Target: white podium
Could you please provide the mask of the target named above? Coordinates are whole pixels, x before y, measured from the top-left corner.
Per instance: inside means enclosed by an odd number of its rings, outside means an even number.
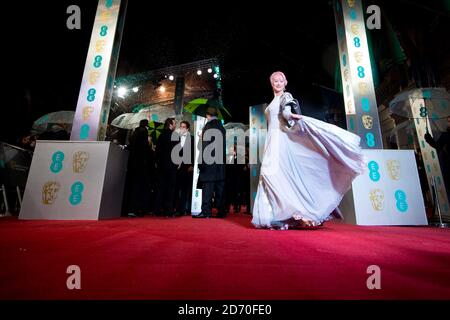
[[[35,150],[27,182],[19,219],[72,220],[95,220],[120,217],[128,157],[128,151],[124,150],[117,145],[107,141],[38,141]]]
[[[352,189],[347,193],[339,206],[347,223],[362,225],[428,225],[422,192],[413,150],[363,150],[367,160],[367,171],[355,179],[352,184]]]

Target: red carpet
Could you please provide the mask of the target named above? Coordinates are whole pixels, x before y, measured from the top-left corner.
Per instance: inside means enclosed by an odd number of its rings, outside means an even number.
[[[153,217],[102,221],[63,222],[59,221],[21,221],[14,218],[0,219],[0,299],[273,299],[450,299],[450,231],[426,227],[360,227],[331,222],[320,230],[294,231],[255,230],[250,223],[250,217],[245,215],[232,215],[226,219],[158,218]],[[81,290],[68,290],[66,286],[66,267],[77,264],[81,269]],[[381,267],[381,290],[369,290],[366,285],[367,269],[371,264]]]

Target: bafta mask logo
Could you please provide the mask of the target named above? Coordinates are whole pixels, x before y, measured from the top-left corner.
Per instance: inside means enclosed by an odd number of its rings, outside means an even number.
[[[349,71],[350,70],[346,69],[344,71],[344,80],[347,81],[348,81],[349,77]]]
[[[359,25],[355,24],[352,24],[351,27],[351,32],[355,35],[359,35]]]
[[[103,22],[105,22],[109,20],[110,18],[111,20],[111,12],[107,11],[102,11],[100,14],[99,20]]]
[[[101,53],[103,52],[106,45],[106,41],[104,40],[98,40],[96,43],[96,51],[97,53]]]
[[[373,189],[369,194],[369,198],[370,198],[373,209],[377,211],[382,211],[384,208],[384,194],[382,190],[378,189]]]
[[[367,92],[367,83],[363,82],[362,82],[358,84],[359,90],[360,95],[365,95]]]
[[[106,136],[106,129],[103,127],[101,127],[98,132],[98,140],[100,141],[104,140],[105,134]]]
[[[42,189],[42,203],[46,205],[50,205],[54,203],[57,197],[57,195],[60,189],[60,185],[58,182],[50,181],[46,183],[45,183]]]
[[[83,173],[86,168],[89,158],[89,153],[88,153],[84,151],[78,151],[74,153],[73,158],[73,172],[76,173]]]
[[[92,107],[84,107],[82,111],[82,115],[83,121],[85,121],[89,120],[90,116],[94,110],[94,108]]]
[[[388,174],[389,172],[389,176],[392,180],[396,180],[396,181],[400,179],[400,162],[397,160],[388,160],[386,163]]]
[[[83,151],[79,151],[75,153],[73,157],[73,169],[74,173],[83,173],[87,166],[87,165],[89,158],[89,153]]]
[[[373,125],[373,117],[372,117],[368,115],[363,115],[362,118],[362,122],[364,126],[364,128],[368,130],[372,129]]]
[[[349,7],[352,7],[350,8],[354,7],[355,1],[356,0],[347,0]]]
[[[439,169],[437,163],[434,163],[433,166],[434,171],[436,174],[439,170],[437,169]]]
[[[96,72],[91,72],[89,75],[89,82],[91,85],[95,85],[96,84],[99,77],[100,77],[100,73],[95,71]]]
[[[354,56],[356,61],[359,63],[361,63],[363,59],[363,53],[359,51],[358,51],[356,52],[355,52]]]
[[[352,100],[348,100],[347,103],[347,114],[355,114],[355,111]]]

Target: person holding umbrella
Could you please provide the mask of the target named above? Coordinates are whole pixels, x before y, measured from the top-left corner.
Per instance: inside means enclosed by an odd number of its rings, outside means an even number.
[[[226,148],[225,138],[226,134],[225,130],[221,122],[218,118],[218,112],[217,108],[211,106],[206,109],[207,122],[202,133],[201,147],[202,153],[201,163],[199,163],[199,186],[202,190],[202,199],[201,214],[191,216],[194,218],[208,218],[212,217],[212,200],[214,195],[215,204],[218,210],[217,218],[224,218],[226,214],[224,197],[225,185]]]

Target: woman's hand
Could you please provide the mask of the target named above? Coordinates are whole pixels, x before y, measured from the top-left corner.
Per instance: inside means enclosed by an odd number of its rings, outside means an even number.
[[[295,114],[291,114],[291,118],[297,120],[298,120],[302,119],[302,115]]]

